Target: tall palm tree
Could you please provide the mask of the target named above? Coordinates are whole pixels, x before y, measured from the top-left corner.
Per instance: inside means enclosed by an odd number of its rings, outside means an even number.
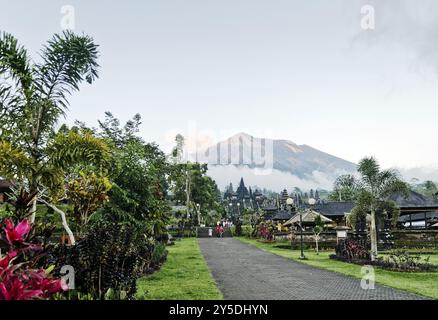
[[[8,33],[1,33],[0,38],[0,156],[0,176],[11,178],[26,185],[32,198],[32,205],[29,209],[32,223],[35,217],[38,190],[45,188],[56,179],[58,184],[62,171],[82,160],[89,161],[104,158],[104,154],[108,152],[107,147],[88,133],[75,134],[56,133],[55,127],[61,117],[65,115],[68,105],[67,97],[73,92],[79,90],[79,85],[85,81],[91,84],[98,76],[98,47],[90,37],[67,32],[56,34],[42,49],[39,62],[32,62],[25,48],[18,44],[18,40]]]
[[[377,257],[378,252],[377,247],[376,213],[376,210],[382,202],[386,201],[387,197],[392,193],[397,192],[401,192],[406,193],[408,189],[407,184],[401,180],[399,173],[395,170],[381,170],[377,160],[372,157],[366,157],[359,162],[358,167],[358,171],[361,176],[359,192],[366,196],[360,198],[367,199],[366,204],[368,210],[371,214],[371,225],[370,229],[371,247],[371,260],[374,261]]]

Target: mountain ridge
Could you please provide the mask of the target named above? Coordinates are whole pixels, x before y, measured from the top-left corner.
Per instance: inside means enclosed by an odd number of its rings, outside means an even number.
[[[299,145],[292,141],[283,139],[258,138],[244,132],[240,132],[203,150],[200,154],[201,162],[206,162],[214,173],[213,178],[221,179],[232,171],[230,167],[245,169],[245,175],[251,175],[251,171],[263,169],[267,172],[274,171],[278,175],[279,173],[288,174],[296,177],[305,184],[311,183],[313,185],[320,183],[325,187],[331,186],[336,177],[343,174],[356,172],[356,164],[315,148],[306,144]],[[260,173],[254,172],[254,175],[260,175]]]

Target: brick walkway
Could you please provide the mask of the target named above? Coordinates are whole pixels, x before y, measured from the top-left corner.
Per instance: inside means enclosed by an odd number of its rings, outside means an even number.
[[[387,287],[376,285],[374,290],[365,290],[360,287],[360,280],[329,271],[323,270],[287,259],[261,250],[253,246],[245,244],[233,238],[202,238],[198,240],[205,259],[225,299],[255,300],[260,299],[273,300],[326,299],[340,299],[351,300],[355,299],[378,300],[383,299],[387,300],[402,299],[422,299],[422,297]]]

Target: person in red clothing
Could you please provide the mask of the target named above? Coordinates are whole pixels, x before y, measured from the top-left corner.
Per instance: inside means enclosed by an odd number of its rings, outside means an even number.
[[[219,228],[219,235],[221,238],[224,232],[224,229],[222,225],[220,225]]]
[[[222,236],[220,234],[220,229],[221,227],[219,223],[216,225],[215,232],[217,237],[218,237]]]
[[[217,237],[222,237],[223,233],[224,233],[224,229],[222,225],[223,224],[218,223],[216,226],[215,231]]]

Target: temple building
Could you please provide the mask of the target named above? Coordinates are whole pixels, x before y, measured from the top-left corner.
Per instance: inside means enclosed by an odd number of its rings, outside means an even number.
[[[239,184],[235,192],[232,183],[227,187],[224,193],[223,199],[228,209],[230,216],[240,216],[245,208],[250,208],[256,210],[261,209],[265,198],[261,192],[257,189],[253,192],[251,187],[246,187],[242,177]]]

